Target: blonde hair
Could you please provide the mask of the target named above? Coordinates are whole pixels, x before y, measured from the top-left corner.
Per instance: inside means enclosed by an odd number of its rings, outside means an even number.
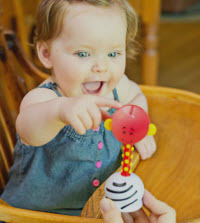
[[[135,38],[137,33],[138,27],[138,18],[134,10],[126,0],[42,0],[38,8],[36,21],[37,21],[34,41],[36,45],[37,41],[46,41],[51,40],[55,38],[60,34],[62,27],[63,20],[67,10],[67,4],[75,2],[85,2],[92,5],[103,7],[108,7],[114,4],[118,4],[124,11],[126,15],[127,23],[126,47],[126,55],[128,59],[132,59],[136,56],[137,51],[135,47],[136,43]]]

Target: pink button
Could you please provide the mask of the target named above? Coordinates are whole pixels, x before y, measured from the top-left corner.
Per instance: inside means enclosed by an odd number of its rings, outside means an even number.
[[[100,181],[96,179],[94,180],[93,181],[93,186],[98,187],[100,183]]]
[[[103,147],[103,142],[99,142],[98,144],[98,148],[100,151]]]
[[[99,127],[100,129],[99,125],[97,128],[92,131],[96,131],[95,132],[99,131]]]
[[[97,161],[96,163],[96,167],[99,168],[102,166],[102,162],[101,161]]]

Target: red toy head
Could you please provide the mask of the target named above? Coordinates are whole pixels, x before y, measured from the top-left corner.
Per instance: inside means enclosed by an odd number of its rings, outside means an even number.
[[[146,136],[149,129],[150,120],[148,114],[141,108],[135,105],[126,105],[116,111],[112,117],[112,131],[114,135],[118,140],[124,144],[129,144],[133,145],[135,143],[139,141]]]

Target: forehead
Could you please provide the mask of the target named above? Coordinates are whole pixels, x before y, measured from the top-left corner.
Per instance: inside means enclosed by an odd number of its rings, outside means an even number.
[[[119,6],[115,5],[108,7],[103,7],[90,5],[86,3],[75,3],[70,5],[64,18],[62,30],[60,36],[69,39],[73,39],[74,42],[82,40],[82,42],[86,41],[90,41],[90,43],[97,42],[100,44],[102,42],[108,42],[109,39],[114,43],[125,41],[126,35],[127,24],[126,23],[126,17],[125,13]]]

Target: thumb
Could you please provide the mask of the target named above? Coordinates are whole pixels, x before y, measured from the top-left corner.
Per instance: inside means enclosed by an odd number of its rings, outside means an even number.
[[[113,201],[109,199],[103,198],[100,202],[100,206],[101,212],[103,216],[104,223],[123,223],[123,222],[120,211],[119,210],[116,206]]]

